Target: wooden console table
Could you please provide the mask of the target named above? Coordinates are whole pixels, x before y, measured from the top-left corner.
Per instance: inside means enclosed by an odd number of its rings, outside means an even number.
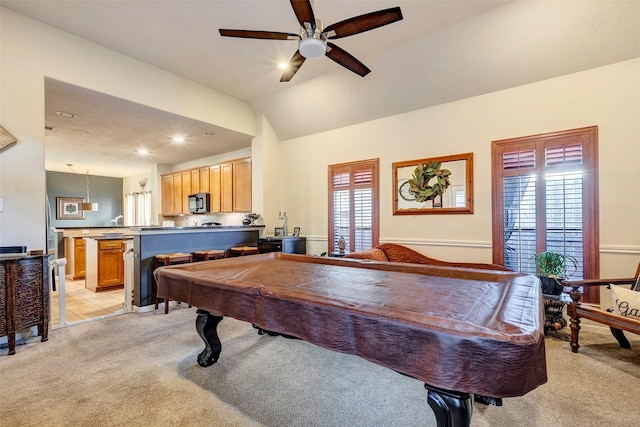
[[[36,325],[42,341],[47,341],[48,337],[49,297],[48,272],[49,266],[47,254],[46,255],[28,256],[4,257],[0,258],[0,336],[7,336],[9,350],[8,354],[15,354],[15,336],[17,332]]]

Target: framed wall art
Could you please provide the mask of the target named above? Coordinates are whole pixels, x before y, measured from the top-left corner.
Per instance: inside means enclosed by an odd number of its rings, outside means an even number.
[[[473,214],[473,152],[453,155],[413,160],[393,163],[393,188],[395,188],[393,200],[393,215],[450,214]]]
[[[71,220],[84,220],[84,212],[80,208],[80,204],[83,202],[84,198],[64,197],[56,197],[57,205],[57,213],[56,218],[62,220],[68,219]]]

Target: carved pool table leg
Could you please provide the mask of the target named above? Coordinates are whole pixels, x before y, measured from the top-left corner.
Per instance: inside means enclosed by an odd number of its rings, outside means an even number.
[[[437,423],[437,427],[466,427],[470,426],[473,409],[473,396],[468,393],[464,393],[441,389],[436,387],[425,384],[425,387],[428,391],[428,403],[434,412]]]
[[[205,348],[198,356],[197,360],[199,365],[203,367],[207,367],[217,362],[222,350],[221,342],[217,333],[217,325],[222,321],[223,316],[214,315],[204,310],[198,309],[196,312],[198,316],[196,319],[196,329],[199,335],[205,343]]]

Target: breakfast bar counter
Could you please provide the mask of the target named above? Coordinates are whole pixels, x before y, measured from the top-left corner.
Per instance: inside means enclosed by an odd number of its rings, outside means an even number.
[[[134,263],[134,305],[140,307],[152,305],[155,301],[155,292],[153,279],[154,259],[156,254],[181,252],[186,253],[205,250],[216,249],[227,250],[235,246],[257,246],[257,241],[264,229],[264,225],[219,225],[214,226],[172,227],[129,227],[130,233],[133,239]]]
[[[115,239],[112,233],[119,232],[124,235],[116,237],[122,239],[133,239],[133,304],[138,307],[142,307],[154,305],[155,293],[153,278],[154,258],[156,254],[183,252],[188,253],[196,251],[215,249],[227,250],[235,246],[257,246],[257,242],[264,229],[264,225],[213,225],[209,226],[189,226],[167,227],[152,226],[134,227],[77,227],[59,228],[55,230],[61,236],[65,236],[66,242],[83,241],[89,236],[94,241],[105,241]],[[73,268],[73,258],[67,249],[67,256]],[[66,249],[62,246],[58,253],[64,254]],[[82,271],[80,278],[84,278],[84,267]],[[74,277],[75,272],[67,270]]]

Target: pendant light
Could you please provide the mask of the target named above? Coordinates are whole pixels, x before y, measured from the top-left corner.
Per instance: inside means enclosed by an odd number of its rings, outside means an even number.
[[[80,203],[80,209],[83,211],[98,211],[98,203],[92,203],[90,202],[89,191],[89,170],[87,170],[86,179],[86,186],[87,194],[86,201]]]

